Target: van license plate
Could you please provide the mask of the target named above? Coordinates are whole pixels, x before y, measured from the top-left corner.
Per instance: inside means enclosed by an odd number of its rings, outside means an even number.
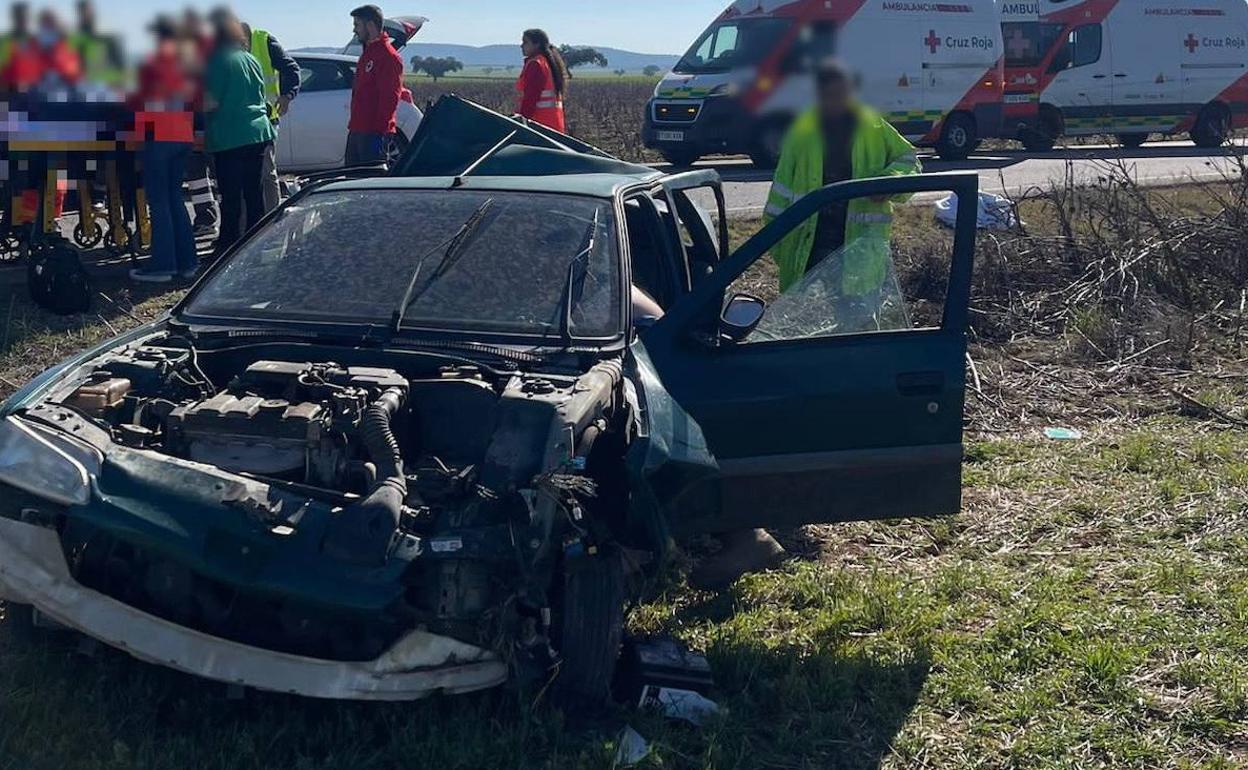
[[[657,131],[657,137],[658,141],[665,142],[683,142],[686,134],[682,131]]]

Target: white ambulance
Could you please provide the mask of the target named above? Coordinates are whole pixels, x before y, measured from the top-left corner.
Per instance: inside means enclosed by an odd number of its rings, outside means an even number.
[[[788,122],[814,102],[812,64],[831,55],[842,59],[859,77],[862,98],[885,115],[903,134],[916,143],[937,147],[943,157],[964,158],[982,138],[1000,136],[1002,129],[1003,58],[1000,23],[994,0],[952,0],[946,3],[899,0],[737,0],[705,31],[658,86],[648,105],[643,134],[644,144],[683,166],[706,154],[749,154],[759,165],[774,166]]]
[[[1005,110],[1007,124],[1024,126],[1019,135],[1030,150],[1049,149],[1058,137],[1114,133],[1124,145],[1138,146],[1152,134],[1189,134],[1199,147],[1221,146],[1233,128],[1248,127],[1248,2],[1237,0],[1030,0],[1001,2],[1006,68]]]

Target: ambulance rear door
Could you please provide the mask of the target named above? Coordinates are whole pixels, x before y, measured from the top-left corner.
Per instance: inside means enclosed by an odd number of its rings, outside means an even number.
[[[867,103],[882,114],[904,135],[913,140],[921,139],[930,129],[934,119],[928,119],[925,110],[923,57],[924,43],[931,25],[898,15],[874,15],[864,9],[846,23],[838,36],[840,55],[861,79],[860,92]]]
[[[1132,4],[1121,4],[1108,16],[1104,26],[1112,56],[1112,69],[1114,108],[1114,130],[1121,134],[1168,133],[1174,131],[1185,116],[1182,79],[1178,51],[1182,50],[1179,29],[1182,25],[1173,18],[1143,13],[1145,8]]]
[[[986,107],[991,100],[999,111],[1002,72],[997,69],[1001,55],[1001,30],[990,5],[979,4],[973,16],[936,14],[921,47],[924,73],[924,100],[926,117],[934,122],[939,121],[960,106],[973,113],[976,106]],[[999,134],[1001,117],[998,110],[994,123],[977,126],[979,137]],[[979,120],[988,120],[991,116],[981,108],[975,116]]]
[[[1225,3],[1213,14],[1188,16],[1174,23],[1176,39],[1171,43],[1178,48],[1182,81],[1182,97],[1192,114],[1198,113],[1203,106],[1218,99],[1223,93],[1248,73],[1248,34],[1243,23],[1248,15],[1241,0]]]

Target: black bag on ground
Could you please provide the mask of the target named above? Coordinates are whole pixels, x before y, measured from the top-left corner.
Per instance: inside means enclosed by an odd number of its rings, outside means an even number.
[[[28,289],[32,299],[38,306],[60,315],[68,315],[85,312],[91,308],[92,290],[89,277],[83,267],[77,251],[68,245],[58,244],[37,250],[30,255],[28,267]]]

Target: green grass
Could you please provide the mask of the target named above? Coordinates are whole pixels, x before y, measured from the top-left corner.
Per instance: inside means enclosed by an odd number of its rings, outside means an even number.
[[[701,730],[638,714],[621,714],[655,746],[646,768],[1079,768],[1242,767],[1248,760],[1248,464],[1248,435],[1177,418],[1154,418],[1129,427],[1094,432],[1080,442],[1060,443],[1029,437],[973,443],[968,449],[966,511],[952,519],[815,527],[788,536],[804,555],[777,571],[748,577],[721,595],[697,593],[677,580],[632,613],[635,631],[672,633],[710,656],[725,714]],[[504,691],[400,705],[335,704],[258,694],[230,702],[223,688],[136,662],[107,649],[88,659],[75,654],[76,641],[45,632],[18,634],[10,623],[0,623],[0,755],[16,768],[276,768],[383,768],[413,762],[446,768],[509,767],[556,768],[610,766],[611,731],[570,731],[559,715],[517,693]]]

